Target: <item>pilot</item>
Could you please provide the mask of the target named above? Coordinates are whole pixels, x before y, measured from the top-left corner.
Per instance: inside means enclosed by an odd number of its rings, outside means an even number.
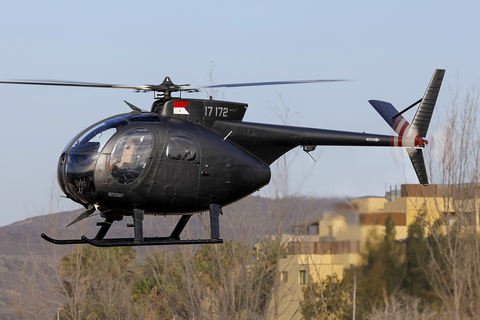
[[[121,141],[118,142],[118,150],[116,146],[111,158],[116,162],[111,164],[110,169],[115,178],[122,183],[126,183],[133,182],[140,174],[146,163],[144,157],[141,155],[147,150],[144,150],[143,145],[148,144],[148,139],[144,142],[145,136],[138,137],[138,135],[134,135],[123,137],[121,140],[127,139],[125,142]]]

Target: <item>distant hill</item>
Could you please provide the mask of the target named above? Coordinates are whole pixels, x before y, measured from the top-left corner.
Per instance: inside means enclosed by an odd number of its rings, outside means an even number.
[[[56,246],[41,239],[40,234],[45,233],[51,237],[61,239],[77,239],[84,235],[93,238],[98,230],[97,222],[104,221],[98,216],[89,218],[67,228],[65,226],[77,217],[84,210],[78,210],[33,217],[0,228],[0,283],[4,283],[0,288],[0,319],[14,319],[18,318],[9,298],[13,294],[20,291],[19,286],[26,286],[22,281],[28,274],[31,263],[45,263],[45,279],[35,279],[40,286],[42,281],[55,281],[55,275],[50,273],[62,256],[71,251],[74,245]],[[266,235],[275,234],[279,227],[284,233],[291,225],[319,220],[325,211],[332,210],[335,203],[340,200],[336,198],[305,198],[295,197],[271,200],[266,198],[252,196],[224,208],[224,215],[220,217],[221,231],[221,237],[226,240],[234,239],[249,242],[253,244],[264,239]],[[146,216],[144,222],[145,236],[168,236],[179,217]],[[209,234],[204,225],[209,226],[208,213],[192,217],[181,237],[190,239],[209,238]],[[132,218],[125,218],[119,222],[115,222],[106,237],[133,237],[133,230],[125,226]],[[141,256],[148,250],[153,248],[137,249],[137,253]],[[174,249],[175,245],[168,248]]]

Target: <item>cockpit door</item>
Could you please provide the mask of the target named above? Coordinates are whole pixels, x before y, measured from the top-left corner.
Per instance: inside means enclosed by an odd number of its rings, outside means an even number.
[[[163,155],[156,174],[156,185],[152,187],[150,195],[156,197],[156,210],[163,212],[168,212],[174,206],[177,211],[191,208],[196,204],[198,193],[198,184],[200,165],[200,150],[197,143],[192,136],[184,133],[174,132],[168,132],[167,139]]]

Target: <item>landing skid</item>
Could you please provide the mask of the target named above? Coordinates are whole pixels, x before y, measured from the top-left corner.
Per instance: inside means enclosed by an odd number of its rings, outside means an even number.
[[[94,239],[92,239],[82,236],[81,239],[55,239],[50,237],[43,233],[40,235],[43,239],[54,244],[60,245],[75,244],[88,244],[99,247],[135,246],[171,245],[202,244],[212,244],[223,243],[223,239],[220,239],[219,222],[219,215],[222,211],[220,205],[212,204],[210,208],[211,234],[211,239],[189,239],[181,240],[180,235],[192,215],[183,215],[177,224],[169,237],[143,237],[143,227],[144,211],[135,209],[133,213],[133,224],[126,225],[134,228],[134,238],[104,238],[109,229],[114,221],[120,219],[113,217],[107,217],[104,222],[96,223],[101,227]]]
[[[54,244],[62,245],[69,244],[90,244],[94,246],[101,247],[130,246],[140,246],[163,245],[174,245],[197,244],[212,244],[223,243],[223,239],[203,239],[181,240],[179,238],[161,237],[144,237],[143,241],[136,242],[134,238],[114,238],[99,240],[99,241],[82,236],[81,239],[68,239],[62,240],[58,239],[54,239],[43,233],[40,235],[43,239]]]
[[[223,239],[208,239],[184,240],[176,239],[165,237],[145,237],[143,242],[138,242],[133,239],[135,238],[124,238],[106,239],[99,241],[91,240],[82,235],[81,239],[87,243],[99,247],[126,246],[140,246],[163,245],[174,245],[197,244],[210,244],[223,243]]]
[[[48,236],[44,233],[42,233],[41,236],[43,239],[54,244],[62,245],[71,244],[82,244],[86,242],[80,239],[64,239],[66,240],[55,239]]]

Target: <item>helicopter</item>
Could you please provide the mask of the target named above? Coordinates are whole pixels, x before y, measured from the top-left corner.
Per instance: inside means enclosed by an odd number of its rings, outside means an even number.
[[[200,244],[222,243],[218,218],[223,213],[222,208],[247,196],[269,184],[271,176],[270,165],[287,152],[299,146],[308,153],[320,145],[386,147],[406,147],[420,184],[427,185],[428,181],[422,150],[429,143],[425,138],[444,76],[446,70],[436,69],[423,97],[400,112],[389,102],[374,100],[368,101],[397,134],[393,136],[247,122],[242,121],[248,106],[244,103],[205,99],[194,99],[171,96],[175,92],[192,92],[212,88],[334,82],[345,80],[317,80],[244,83],[197,86],[174,84],[168,76],[158,85],[129,86],[95,83],[55,81],[0,81],[5,84],[18,84],[130,89],[138,91],[154,91],[154,101],[149,112],[125,101],[132,111],[115,115],[97,122],[83,130],[69,142],[61,153],[57,169],[58,185],[67,198],[86,208],[68,227],[98,212],[105,221],[96,223],[100,228],[94,238],[66,239],[53,239],[42,232],[41,237],[54,244],[88,244],[101,247]],[[143,224],[145,215],[181,215],[169,237],[144,237]],[[180,239],[181,234],[193,214],[208,211],[210,216],[210,239]],[[111,225],[125,217],[132,217],[133,238],[105,238]],[[401,115],[418,104],[419,106],[411,124]]]

